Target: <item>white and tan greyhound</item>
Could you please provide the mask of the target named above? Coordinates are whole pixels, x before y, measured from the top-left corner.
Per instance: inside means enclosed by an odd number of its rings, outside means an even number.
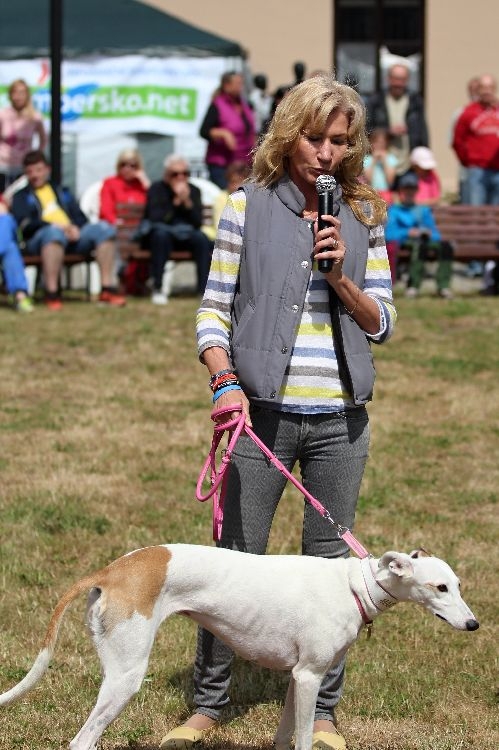
[[[80,593],[89,590],[87,622],[101,662],[104,677],[95,706],[83,727],[68,745],[73,750],[94,750],[103,732],[138,691],[146,673],[150,651],[160,624],[172,614],[183,614],[214,633],[240,656],[270,668],[292,671],[283,714],[274,740],[278,750],[288,749],[294,732],[296,750],[311,750],[314,710],[320,684],[327,669],[344,655],[365,624],[399,601],[415,601],[458,630],[475,631],[480,625],[460,595],[458,578],[444,561],[426,554],[387,552],[380,559],[368,558],[329,559],[299,556],[255,555],[213,547],[176,544],[142,548],[123,556],[101,570],[78,581],[59,600],[48,627],[43,645],[29,673],[15,686],[0,696],[0,704],[9,704],[22,696],[40,680],[50,664],[64,611]]]

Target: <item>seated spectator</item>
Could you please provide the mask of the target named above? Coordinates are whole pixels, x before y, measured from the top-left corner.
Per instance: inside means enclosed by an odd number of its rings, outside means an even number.
[[[6,205],[0,201],[0,267],[8,294],[13,296],[15,309],[21,313],[30,313],[33,309],[33,305],[28,295],[28,286],[22,257],[17,242],[17,227],[14,218],[8,213]]]
[[[65,252],[81,253],[90,255],[95,249],[95,257],[100,269],[102,288],[98,301],[113,306],[123,306],[126,301],[124,296],[117,294],[114,284],[116,251],[115,228],[106,222],[88,223],[75,198],[68,189],[50,181],[50,165],[42,150],[29,151],[24,158],[24,169],[28,182],[27,186],[15,193],[12,202],[12,211],[21,230],[26,254],[41,255],[46,305],[52,311],[62,310],[60,291],[60,276]]]
[[[134,149],[124,149],[118,156],[115,175],[104,180],[101,188],[100,205],[100,219],[113,225],[117,225],[117,215],[116,208],[119,203],[131,202],[146,205],[147,190],[150,186],[150,181],[144,171],[142,159],[138,151]]]
[[[151,270],[153,289],[151,300],[153,304],[164,305],[168,300],[163,285],[164,270],[174,245],[187,248],[193,252],[197,270],[197,293],[203,294],[207,280],[211,257],[212,243],[201,230],[202,220],[202,203],[200,190],[188,181],[190,174],[188,163],[181,155],[170,155],[165,159],[163,179],[152,184],[148,191],[144,219],[140,232],[143,238],[142,242],[151,252]]]
[[[418,187],[415,198],[416,204],[433,206],[439,203],[441,196],[441,185],[439,177],[436,171],[437,165],[433,152],[428,148],[424,146],[414,148],[410,155],[411,167],[411,171],[416,174],[418,181]]]
[[[430,252],[435,255],[438,263],[436,279],[439,296],[449,299],[452,295],[450,288],[452,269],[452,248],[449,242],[442,241],[430,207],[416,204],[415,200],[418,187],[418,177],[410,172],[400,177],[398,187],[400,202],[389,206],[385,235],[387,246],[396,258],[399,247],[410,249],[409,280],[405,296],[416,297],[419,293],[424,273],[424,263]]]
[[[116,166],[116,174],[105,179],[102,184],[100,198],[99,218],[113,225],[118,226],[117,210],[118,204],[129,203],[139,204],[145,206],[150,181],[144,170],[142,158],[137,150],[128,148],[119,153]],[[146,287],[148,273],[145,265],[137,260],[132,259],[124,260],[118,257],[118,274],[125,292],[129,294],[142,292]]]
[[[227,189],[220,192],[215,201],[213,208],[213,224],[216,232],[219,222],[222,212],[225,207],[229,195],[239,189],[242,184],[249,176],[251,172],[251,167],[246,163],[241,161],[232,163],[227,169],[225,175],[227,183]]]
[[[371,147],[370,154],[366,155],[362,174],[367,184],[371,185],[384,199],[389,205],[392,201],[392,191],[396,173],[396,169],[398,162],[397,157],[388,150],[389,142],[388,130],[381,128],[376,128],[369,135],[369,139]]]

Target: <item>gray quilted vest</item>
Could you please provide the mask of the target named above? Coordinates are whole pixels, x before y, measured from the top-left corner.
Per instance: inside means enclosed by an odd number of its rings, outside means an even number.
[[[244,185],[247,200],[244,235],[239,278],[232,310],[232,335],[231,346],[233,361],[246,394],[251,400],[271,407],[283,381],[294,343],[311,271],[313,236],[309,223],[300,217],[305,205],[305,198],[287,175],[271,188],[261,188],[251,183]],[[366,404],[372,397],[375,373],[369,341],[331,289],[330,304],[334,335],[334,343],[342,381],[356,405]],[[341,200],[339,218],[342,223],[342,235],[348,248],[343,267],[345,274],[362,289],[368,254],[369,228],[356,219],[349,206]]]

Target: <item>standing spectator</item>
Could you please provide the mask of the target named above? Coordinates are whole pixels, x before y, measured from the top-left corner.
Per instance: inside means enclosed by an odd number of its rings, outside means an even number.
[[[478,87],[478,99],[467,106],[458,118],[454,132],[453,147],[461,164],[467,168],[469,195],[469,204],[474,205],[482,205],[486,204],[499,205],[499,103],[497,97],[497,83],[493,76],[486,74],[480,77]]]
[[[277,88],[272,96],[271,106],[269,115],[266,121],[263,123],[260,135],[264,135],[267,131],[274,114],[278,105],[282,100],[291,87],[289,86],[281,86]]]
[[[225,207],[230,194],[239,189],[243,183],[249,176],[251,172],[251,168],[246,162],[234,162],[227,168],[226,173],[227,189],[219,193],[213,205],[213,222],[215,234],[223,211]]]
[[[272,97],[267,92],[267,77],[263,74],[256,74],[253,80],[254,87],[249,96],[249,101],[253,109],[254,113],[256,132],[261,133],[264,124],[269,117],[272,105]]]
[[[422,97],[417,93],[408,91],[409,70],[405,65],[395,64],[388,70],[388,89],[374,94],[367,100],[367,119],[369,129],[378,128],[386,128],[390,137],[390,150],[398,158],[398,164],[396,172],[398,176],[404,174],[410,167],[410,152],[418,146],[429,146],[429,141]]]
[[[363,171],[362,175],[367,184],[371,185],[383,198],[387,203],[391,203],[392,199],[392,189],[396,173],[396,169],[398,162],[396,156],[389,151],[389,140],[387,130],[382,128],[375,128],[369,135],[370,149],[370,153],[365,156],[363,167]]]
[[[497,83],[495,78],[487,73],[479,77],[476,101],[471,102],[463,111],[457,121],[454,131],[453,147],[462,166],[466,168],[467,180],[467,198],[470,205],[499,205],[499,103],[497,97]],[[479,276],[484,272],[484,264],[478,261],[472,261],[468,267],[468,275]],[[489,277],[493,260],[487,266],[484,282],[485,287],[490,285]]]
[[[388,150],[389,140],[387,129],[377,128],[369,133],[370,153],[365,156],[363,164],[362,180],[375,189],[388,205],[392,204],[393,196],[392,191],[396,174],[396,169],[398,162],[397,157]],[[392,244],[387,244],[387,254],[389,260],[392,284],[396,283],[397,258]]]
[[[439,177],[436,170],[437,166],[436,160],[431,150],[427,147],[421,146],[413,150],[410,155],[411,169],[416,175],[418,179],[418,189],[415,198],[417,204],[433,206],[439,203],[441,196],[441,185]]]
[[[142,231],[144,235],[143,244],[151,250],[151,271],[153,283],[153,290],[151,300],[153,304],[166,305],[168,300],[163,287],[163,277],[165,266],[174,245],[186,246],[193,252],[197,270],[197,290],[200,295],[204,292],[210,263],[212,244],[206,235],[201,231],[202,219],[202,202],[200,189],[189,182],[190,171],[188,163],[182,156],[173,154],[165,158],[163,179],[152,183],[148,191]]]
[[[304,62],[300,61],[296,61],[293,65],[294,81],[291,85],[294,86],[299,84],[305,80],[306,74],[306,66]]]
[[[24,265],[17,241],[17,227],[14,218],[8,212],[4,203],[0,200],[0,267],[8,294],[13,296],[15,309],[22,313],[30,313],[33,309],[33,305],[28,295],[28,285]]]
[[[4,192],[5,188],[23,174],[23,159],[27,152],[33,148],[33,139],[36,134],[38,138],[38,149],[45,150],[47,143],[47,138],[41,114],[35,110],[31,100],[31,92],[25,81],[20,78],[12,82],[8,90],[10,105],[0,111],[0,194]]]
[[[62,309],[59,285],[65,251],[90,255],[94,251],[101,275],[102,289],[98,302],[114,306],[123,306],[126,302],[125,297],[117,294],[114,284],[116,252],[115,228],[106,222],[89,223],[76,200],[69,190],[52,182],[50,178],[50,164],[41,150],[27,152],[23,162],[28,184],[13,195],[12,211],[22,232],[27,254],[41,254],[45,294],[45,303],[50,310],[57,311]]]
[[[460,164],[459,171],[459,192],[460,202],[464,204],[469,204],[468,169],[462,164]],[[476,101],[478,97],[478,91],[480,79],[478,76],[475,76],[468,81],[467,89],[469,101],[470,103]],[[450,145],[453,145],[456,124],[466,105],[464,107],[460,107],[453,115],[451,120],[450,135]]]
[[[225,171],[230,162],[243,160],[250,164],[256,139],[254,114],[250,106],[243,98],[243,76],[236,72],[229,72],[222,75],[220,87],[216,93],[206,113],[200,129],[200,135],[208,141],[206,159],[210,180],[222,189],[226,188]]]
[[[124,149],[118,156],[115,175],[104,180],[102,185],[100,199],[100,219],[104,220],[113,225],[117,225],[117,215],[116,208],[119,203],[126,203],[130,202],[145,205],[147,195],[147,191],[150,186],[150,181],[144,171],[142,158],[136,149]]]
[[[439,296],[449,300],[452,296],[450,285],[452,270],[452,248],[449,242],[442,241],[431,208],[424,205],[417,205],[415,200],[418,189],[418,178],[414,173],[408,172],[399,179],[399,192],[400,202],[388,206],[388,219],[385,230],[386,243],[391,249],[392,254],[396,256],[399,248],[408,248],[410,252],[409,278],[406,296],[413,298],[418,296],[423,279],[425,262],[430,252],[436,255],[438,263],[436,279]]]
[[[355,91],[325,75],[308,80],[292,88],[278,107],[270,127],[254,156],[253,181],[231,196],[221,219],[209,279],[197,318],[198,354],[210,373],[216,407],[228,407],[225,419],[235,415],[230,409],[240,407],[260,439],[271,447],[290,470],[299,461],[303,482],[339,523],[351,529],[368,451],[369,427],[365,403],[371,399],[374,379],[370,342],[382,343],[391,337],[395,316],[383,230],[385,204],[375,191],[358,181],[366,148],[364,105]],[[227,489],[221,546],[264,555],[273,518],[286,482],[249,438],[241,434],[227,472]],[[195,670],[195,715],[166,735],[159,746],[165,750],[189,750],[218,719],[227,703],[232,652],[207,631],[200,628]],[[318,689],[313,732],[314,747],[324,750],[345,750],[345,740],[336,730],[334,713],[343,689],[344,659],[331,667]],[[348,547],[309,505],[303,512],[302,554],[334,558],[348,555]],[[326,216],[328,228],[317,230],[318,198],[315,180],[320,173],[334,174],[338,183],[339,217]],[[315,264],[318,259],[331,260],[332,269],[323,275]]]

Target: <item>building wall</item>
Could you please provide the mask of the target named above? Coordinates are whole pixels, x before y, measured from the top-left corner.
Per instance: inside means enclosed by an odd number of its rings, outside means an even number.
[[[295,61],[303,60],[309,73],[317,69],[331,70],[333,55],[333,20],[334,0],[308,0],[307,4],[300,0],[248,0],[237,4],[232,0],[218,0],[208,3],[197,0],[141,0],[147,4],[173,14],[208,31],[238,41],[249,53],[248,61],[253,73],[263,72],[268,75],[270,90],[291,81],[293,77],[292,65]],[[499,58],[497,54],[497,31],[499,19],[499,5],[497,0],[427,0],[426,29],[426,108],[432,147],[437,158],[444,191],[454,191],[457,187],[458,164],[449,145],[450,125],[453,115],[467,100],[466,86],[469,79],[475,75],[487,72],[499,77]]]
[[[140,0],[144,3],[172,14],[207,31],[238,42],[248,52],[248,61],[253,74],[264,73],[268,75],[270,92],[280,86],[293,81],[293,62],[304,61],[309,73],[317,69],[331,69],[333,52],[332,38],[333,22],[333,5],[331,0],[282,0],[245,0],[236,3],[232,0],[213,0],[209,2],[198,0]]]
[[[482,73],[490,73],[499,79],[499,58],[497,52],[497,30],[499,19],[499,6],[496,0],[474,0],[473,4],[467,0],[427,0],[426,57],[426,102],[432,146],[438,162],[444,188],[454,190],[457,182],[458,163],[449,144],[450,123],[455,112],[467,102],[467,82],[473,77]]]

